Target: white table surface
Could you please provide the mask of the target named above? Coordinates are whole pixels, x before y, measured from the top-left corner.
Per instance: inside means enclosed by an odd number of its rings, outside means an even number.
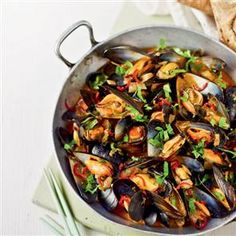
[[[2,81],[3,103],[3,142],[1,171],[2,179],[2,202],[3,217],[0,217],[2,222],[0,235],[49,235],[50,231],[39,219],[43,212],[31,203],[32,195],[52,151],[51,125],[53,112],[57,97],[68,72],[68,68],[55,56],[54,51],[55,41],[68,26],[81,19],[87,19],[93,25],[96,39],[100,41],[107,37],[122,6],[122,2],[100,1],[86,1],[82,2],[57,0],[39,1],[13,1],[7,0],[3,5],[3,19],[1,27],[3,35],[3,43],[1,52],[3,56]],[[66,55],[75,60],[90,47],[86,29],[80,29],[66,45]]]

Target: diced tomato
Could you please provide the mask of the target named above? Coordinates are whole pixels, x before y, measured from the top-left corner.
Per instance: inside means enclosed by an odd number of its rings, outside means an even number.
[[[126,90],[128,88],[128,84],[127,84],[123,86],[117,86],[117,89],[122,92]]]
[[[199,203],[202,203],[200,204],[206,205],[206,202],[204,201],[199,201]]]
[[[129,196],[125,195],[121,196],[121,197],[119,201],[119,205],[123,207],[124,207],[124,202],[127,202],[129,204],[131,200]]]
[[[77,163],[75,163],[73,167],[73,171],[74,175],[81,178],[86,179],[86,176],[80,172],[81,170],[80,169],[80,165],[77,161]]]
[[[95,95],[95,99],[96,103],[99,102],[99,91],[97,91]]]
[[[180,166],[180,164],[178,160],[175,160],[171,162],[171,169],[174,170],[178,167]]]
[[[163,105],[167,105],[170,106],[171,104],[168,100],[164,98],[160,98],[160,102],[159,100],[158,105],[160,105],[162,108]]]
[[[197,220],[195,224],[194,225],[195,228],[201,230],[206,227],[206,226],[208,223],[208,219],[205,218],[204,220]]]
[[[192,185],[185,181],[182,181],[176,188],[177,190],[181,188],[185,185],[187,185],[191,187]]]

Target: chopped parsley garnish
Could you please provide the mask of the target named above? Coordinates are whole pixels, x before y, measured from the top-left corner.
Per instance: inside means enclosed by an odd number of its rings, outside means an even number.
[[[200,140],[198,144],[193,146],[193,150],[192,153],[195,157],[196,158],[202,157],[204,153],[204,146],[205,140],[203,139],[201,140]]]
[[[214,127],[216,125],[216,121],[212,118],[210,121],[210,124]]]
[[[166,124],[166,129],[164,129],[161,127],[157,126],[155,129],[158,131],[156,135],[152,138],[148,139],[148,142],[152,145],[156,147],[160,147],[159,148],[163,147],[163,143],[169,140],[171,135],[175,134],[174,133],[173,129],[170,124]]]
[[[219,127],[224,129],[228,129],[230,126],[227,122],[225,117],[221,117],[219,121]]]
[[[232,158],[235,158],[236,156],[236,152],[234,151],[222,148],[217,148],[222,151],[233,155]]]
[[[146,122],[148,120],[146,115],[139,114],[141,113],[138,111],[133,107],[129,105],[127,105],[126,108],[127,112],[128,111],[133,115],[133,119],[140,122]]]
[[[183,91],[183,96],[180,97],[180,98],[183,102],[187,102],[189,98],[189,97],[188,93],[185,91]]]
[[[213,193],[216,198],[221,201],[224,200],[225,197],[224,196],[221,192],[215,191]]]
[[[163,175],[159,175],[155,174],[154,177],[155,175],[155,179],[158,184],[163,184],[164,180],[169,176],[169,165],[167,161],[164,161],[163,168]]]
[[[133,156],[132,155],[131,160],[136,162],[140,160],[140,158],[138,157]]]
[[[186,50],[184,51],[179,48],[173,48],[174,51],[179,55],[188,59],[188,60],[185,65],[186,72],[189,68],[189,66],[191,63],[195,63],[197,58],[198,57],[196,57],[192,55],[191,56],[191,52],[190,50]]]
[[[200,179],[198,183],[195,184],[198,186],[204,183],[209,179],[209,175],[207,174],[203,174],[205,175],[201,178],[203,179]]]
[[[92,89],[93,88],[97,90],[98,90],[100,86],[102,86],[106,81],[108,77],[109,76],[107,76],[104,74],[100,74],[96,76],[95,81],[91,82]]]
[[[194,213],[196,210],[195,204],[196,200],[193,198],[189,198],[188,200],[188,204],[190,213]]]
[[[168,83],[164,85],[163,88],[165,96],[169,102],[172,102],[172,97],[171,99],[170,93],[172,92],[170,86],[170,84]]]
[[[166,40],[163,38],[162,37],[159,41],[159,46],[158,44],[157,50],[161,50],[160,49],[162,50],[166,48],[167,47]]]
[[[148,111],[152,110],[152,107],[147,104],[145,104],[144,107],[145,110]]]
[[[109,154],[112,156],[116,153],[121,154],[119,155],[123,155],[122,150],[119,148],[115,147],[115,143],[112,142],[110,145],[111,150]]]
[[[88,117],[81,122],[82,126],[83,124],[85,128],[87,130],[93,129],[98,123],[98,120],[95,118],[91,116],[89,117]]]
[[[75,140],[73,140],[69,143],[64,144],[64,149],[67,151],[71,151],[74,147],[75,143],[76,144]]]
[[[216,81],[217,85],[221,87],[222,89],[226,89],[227,86],[226,83],[225,84],[222,78],[222,72],[221,70]]]
[[[137,96],[142,102],[147,103],[146,99],[143,97],[142,92],[142,87],[138,85],[136,91],[134,95],[138,95]]]
[[[184,69],[174,69],[170,71],[169,70],[169,75],[174,76],[179,75],[177,74],[188,72]]]
[[[97,191],[98,187],[98,186],[94,177],[95,176],[91,174],[87,177],[86,182],[84,186],[84,191],[87,192],[91,192],[89,193],[93,194]]]
[[[129,138],[127,134],[123,137],[123,142],[128,142],[129,140]]]
[[[126,61],[123,65],[119,66],[116,67],[115,72],[116,74],[120,76],[124,76],[124,75],[128,74],[133,67],[133,65],[130,61]]]

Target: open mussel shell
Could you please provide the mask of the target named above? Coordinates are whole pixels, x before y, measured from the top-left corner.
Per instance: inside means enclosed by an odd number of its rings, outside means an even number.
[[[131,97],[126,93],[125,92],[121,92],[115,89],[108,85],[103,85],[105,86],[101,86],[106,89],[111,93],[115,95],[124,101],[126,104],[131,106],[136,109],[139,113],[143,114],[143,110],[142,109],[143,103],[136,100]]]
[[[147,196],[141,191],[137,191],[131,198],[131,200],[128,209],[129,216],[135,221],[139,221],[143,219],[144,217],[145,210],[146,206]]]
[[[132,197],[139,189],[137,185],[135,183],[128,179],[118,179],[113,183],[113,187],[112,187],[115,194],[118,199],[120,199],[121,196],[126,195],[130,197]]]
[[[100,191],[99,189],[98,194],[98,199],[100,203],[101,203],[103,207],[109,211],[110,211],[114,210],[117,206],[118,204],[118,200],[113,190],[113,188],[110,188],[104,191]]]
[[[224,61],[218,58],[214,58],[209,56],[203,56],[198,59],[212,71],[216,72],[221,71],[225,68],[226,64]]]
[[[186,119],[193,119],[199,112],[199,107],[200,109],[203,103],[203,95],[207,95],[210,94],[214,96],[220,100],[221,101],[223,101],[224,97],[223,92],[216,84],[206,79],[191,73],[187,73],[182,76],[181,78],[179,75],[176,81],[176,88],[177,98],[179,106],[179,111],[182,116]],[[188,93],[188,97],[184,100],[183,99],[185,93]],[[190,97],[190,93],[192,94]]]
[[[182,121],[178,121],[174,124],[178,130],[186,135],[188,141],[192,143],[198,143],[201,139],[205,140],[207,144],[211,143],[215,146],[222,146],[226,143],[227,139],[225,132],[217,127],[213,127],[209,124],[208,124],[201,122]]]
[[[160,124],[162,123],[156,120],[153,120],[148,123],[148,132],[147,136],[148,140],[152,139],[156,136],[158,132],[155,128],[158,126],[161,126],[161,128],[163,124]],[[147,153],[149,157],[157,157],[161,152],[161,148],[159,147],[157,147],[153,145],[148,141],[147,146]]]
[[[75,160],[71,157],[70,159],[69,157],[69,162],[72,174],[73,177],[78,190],[80,195],[86,202],[91,203],[97,200],[97,194],[96,192],[93,194],[89,192],[85,192],[82,186],[84,185],[82,184],[84,184],[82,179],[75,175],[74,170],[76,164],[82,165],[81,164],[81,162],[77,160]]]
[[[176,63],[181,67],[183,67],[186,61],[186,58],[183,57],[171,50],[167,50],[166,52],[161,53],[160,57],[159,57],[161,61],[166,61]]]
[[[226,96],[225,95],[226,99],[226,105],[229,112],[229,116],[231,123],[235,128],[236,124],[236,86],[232,87],[227,88],[225,92]]]
[[[235,209],[236,205],[236,196],[234,188],[229,182],[225,181],[224,177],[222,173],[218,167],[214,166],[213,167],[213,172],[214,178],[217,184],[220,189],[224,194],[226,198],[231,210]]]
[[[200,173],[204,172],[204,168],[201,162],[193,158],[186,156],[181,156],[181,162],[185,165],[192,171],[197,172],[195,173]]]
[[[155,205],[160,211],[164,213],[168,216],[174,219],[181,219],[185,217],[179,210],[168,202],[162,197],[159,195],[155,193],[152,193],[153,200]]]
[[[126,117],[118,121],[115,127],[115,132],[114,130],[115,136],[115,140],[118,141],[122,140],[125,135],[127,135],[129,144],[136,145],[144,142],[147,136],[147,129],[146,125],[142,122],[133,121],[131,117],[129,116]]]
[[[211,214],[213,218],[219,218],[223,217],[227,215],[227,211],[223,206],[223,205],[218,202],[215,198],[202,190],[196,187],[194,187],[193,190],[196,197],[201,201],[205,202],[207,207]]]
[[[141,58],[146,56],[146,53],[138,48],[137,48],[130,46],[116,46],[106,49],[104,52],[104,57],[105,57],[116,63],[121,64],[125,63],[127,61],[131,61],[131,62],[139,60]]]
[[[179,90],[190,87],[196,88],[202,93],[200,94],[206,95],[211,94],[215,96],[221,101],[223,101],[224,95],[223,96],[223,91],[214,83],[204,78],[194,74],[190,73],[185,73],[183,77],[184,78],[178,77],[176,84],[177,83],[176,87],[177,89],[177,95]]]
[[[109,146],[108,148],[108,145],[99,144],[95,144],[92,148],[91,153],[96,156],[98,156],[103,158],[117,166],[122,163],[126,161],[126,156],[122,155],[121,156],[118,152],[114,153],[111,157],[110,152],[111,150]]]

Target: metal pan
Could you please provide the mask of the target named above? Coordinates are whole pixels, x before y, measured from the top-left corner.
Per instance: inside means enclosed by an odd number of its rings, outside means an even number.
[[[160,38],[167,38],[169,45],[175,45],[181,48],[201,48],[208,54],[222,59],[228,64],[228,71],[236,80],[236,53],[221,43],[204,35],[191,30],[172,26],[164,26],[156,25],[134,28],[113,36],[102,42],[98,42],[95,40],[92,27],[88,21],[79,21],[66,30],[57,43],[56,52],[57,56],[71,69],[66,79],[57,102],[53,122],[53,138],[56,155],[63,174],[78,196],[80,198],[73,179],[65,152],[59,141],[55,131],[58,126],[65,126],[61,118],[66,109],[64,103],[66,99],[69,104],[73,104],[77,101],[79,90],[83,85],[88,74],[95,71],[106,63],[108,60],[102,57],[104,50],[112,46],[123,45],[129,45],[142,48],[155,46],[159,42]],[[144,233],[150,231],[157,235],[199,235],[216,229],[232,221],[236,216],[236,210],[224,218],[218,219],[212,219],[204,230],[199,231],[192,227],[186,227],[177,229],[161,228],[157,228],[141,225],[131,223],[110,213],[104,209],[98,204],[88,204],[88,207],[92,208],[102,216],[116,223],[135,228],[142,231]],[[77,63],[73,63],[68,60],[62,55],[60,50],[63,42],[71,33],[81,26],[83,26],[87,28],[89,32],[91,47],[85,55],[80,58]]]

